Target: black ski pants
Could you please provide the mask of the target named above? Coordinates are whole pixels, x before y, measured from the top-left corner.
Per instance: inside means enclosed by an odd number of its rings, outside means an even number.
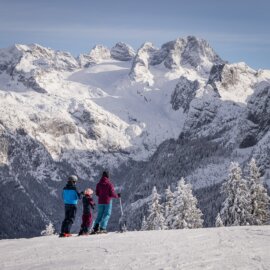
[[[63,220],[61,229],[61,233],[70,233],[71,227],[75,219],[77,208],[77,206],[75,205],[69,204],[65,204],[65,219]]]

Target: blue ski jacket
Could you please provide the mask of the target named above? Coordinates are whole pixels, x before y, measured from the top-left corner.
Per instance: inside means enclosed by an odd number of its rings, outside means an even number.
[[[68,204],[77,205],[78,201],[80,198],[81,197],[75,185],[69,182],[68,182],[66,186],[64,188],[62,193],[62,197],[64,201],[65,204]]]

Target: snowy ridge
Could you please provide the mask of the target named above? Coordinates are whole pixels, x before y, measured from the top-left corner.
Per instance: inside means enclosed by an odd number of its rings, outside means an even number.
[[[10,240],[4,240],[0,241],[0,265],[1,269],[9,269],[11,270],[21,268],[26,270],[35,268],[42,269],[53,269],[57,270],[66,269],[130,269],[134,270],[139,269],[165,269],[169,270],[180,269],[182,270],[189,269],[197,270],[202,269],[213,269],[217,270],[242,269],[248,270],[259,269],[270,269],[270,261],[268,252],[269,248],[269,242],[270,230],[269,226],[257,227],[240,227],[205,229],[163,231],[129,232],[123,234],[111,233],[107,235],[92,236],[86,237],[72,237],[68,239],[59,239],[55,236],[47,236],[30,239]]]

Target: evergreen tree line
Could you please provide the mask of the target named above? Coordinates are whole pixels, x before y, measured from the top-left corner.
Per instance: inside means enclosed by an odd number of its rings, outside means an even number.
[[[177,183],[176,190],[172,192],[169,185],[165,192],[165,199],[164,203],[160,203],[161,196],[158,193],[156,187],[153,188],[151,196],[151,199],[149,203],[148,216],[143,218],[141,230],[158,230],[171,229],[200,228],[203,224],[202,213],[197,206],[197,199],[193,196],[192,191],[191,185],[185,183],[184,177]]]
[[[216,218],[216,227],[225,226],[234,226],[257,225],[261,225],[268,224],[270,220],[270,212],[269,208],[270,198],[267,193],[267,191],[261,180],[261,175],[258,167],[257,167],[255,159],[252,159],[249,164],[249,171],[247,176],[243,177],[241,168],[238,163],[232,161],[229,171],[229,178],[222,184],[221,192],[225,195],[225,199],[222,205],[222,207]]]
[[[269,205],[270,201],[267,191],[260,179],[261,175],[254,159],[249,162],[249,173],[245,180],[242,175],[242,171],[238,163],[232,162],[229,171],[229,175],[227,179],[222,185],[221,192],[225,199],[222,205],[221,209],[216,218],[216,227],[225,226],[262,225],[269,223],[270,217]],[[182,179],[177,183],[176,190],[172,192],[169,185],[165,192],[165,199],[163,203],[160,203],[161,197],[158,193],[156,187],[153,187],[152,193],[148,205],[148,217],[144,216],[142,221],[141,230],[188,229],[203,227],[202,211],[197,206],[197,200],[192,193],[192,185],[185,183],[184,177]]]

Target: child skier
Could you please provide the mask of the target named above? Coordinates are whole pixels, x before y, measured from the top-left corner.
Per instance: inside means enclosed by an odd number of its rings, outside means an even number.
[[[91,196],[93,194],[93,190],[89,188],[84,191],[84,195],[82,199],[83,205],[83,211],[81,228],[79,233],[79,237],[81,235],[88,235],[92,223],[92,219],[91,208],[94,209],[95,204]]]

